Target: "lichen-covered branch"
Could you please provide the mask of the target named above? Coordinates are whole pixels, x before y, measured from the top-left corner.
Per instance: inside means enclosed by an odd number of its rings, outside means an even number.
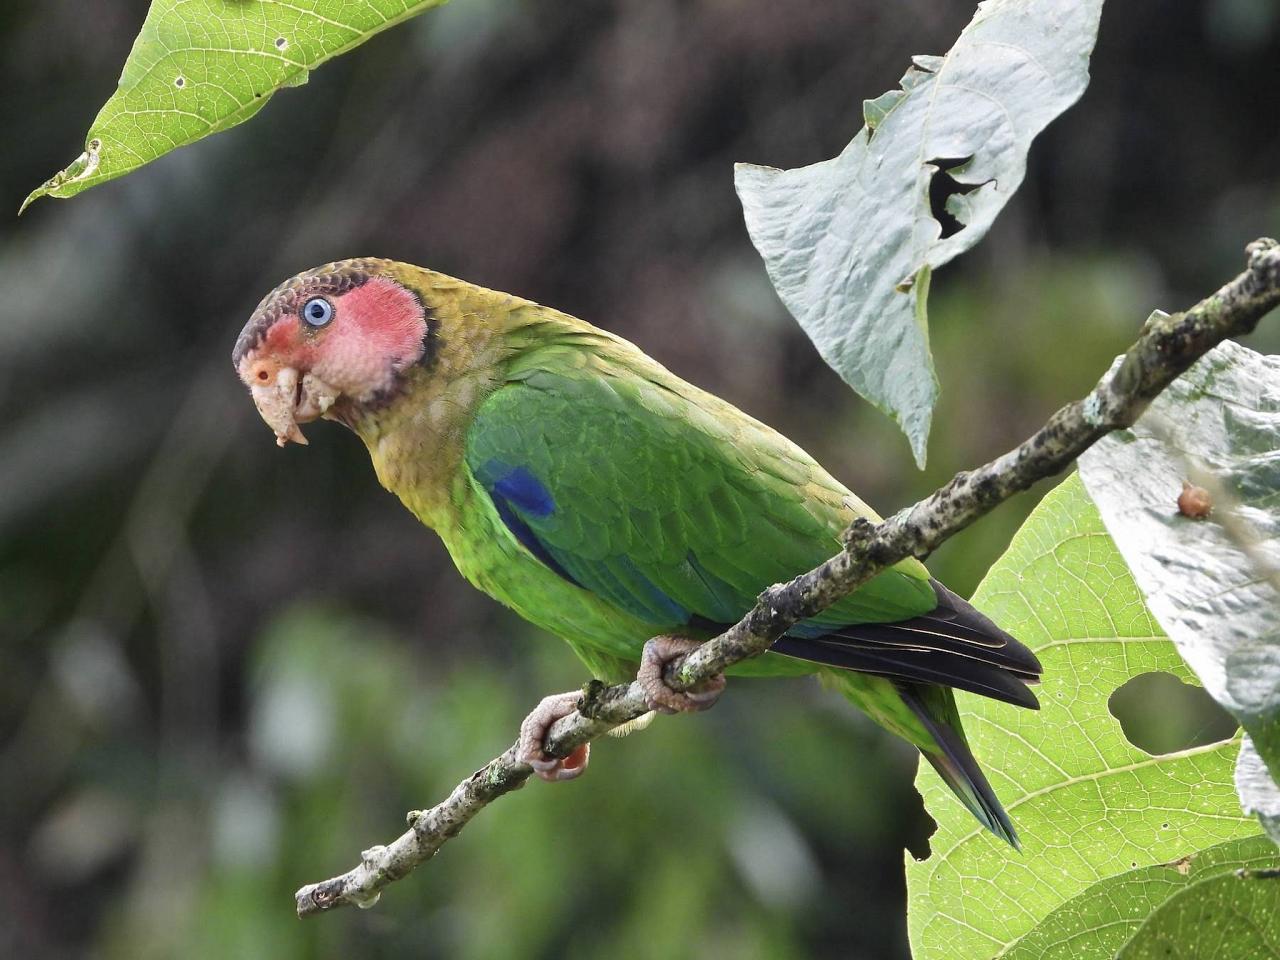
[[[844,535],[844,550],[817,568],[766,590],[742,621],[667,668],[667,681],[675,689],[689,689],[740,661],[761,654],[797,622],[817,614],[890,565],[910,556],[925,557],[949,538],[1005,500],[1042,479],[1057,475],[1107,432],[1132,425],[1150,401],[1199,358],[1224,339],[1250,332],[1267,312],[1280,305],[1280,244],[1265,238],[1249,245],[1247,270],[1189,310],[1175,315],[1152,314],[1135,342],[1086,397],[1059,409],[1040,430],[1019,446],[976,470],[961,473],[932,495],[880,523],[858,520]],[[364,850],[360,864],[343,875],[301,888],[296,894],[297,912],[303,917],[344,905],[371,906],[385,886],[401,878],[431,857],[489,803],[524,784],[533,771],[517,761],[515,744],[458,785],[446,799],[430,809],[408,814],[409,830],[388,845]],[[647,712],[646,700],[638,682],[613,686],[588,683],[577,712],[557,722],[547,738],[547,751],[560,756]]]

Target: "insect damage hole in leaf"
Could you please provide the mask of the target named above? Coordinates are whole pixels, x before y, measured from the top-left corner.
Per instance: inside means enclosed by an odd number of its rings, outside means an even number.
[[[1171,673],[1161,671],[1144,673],[1128,680],[1113,692],[1108,701],[1108,710],[1119,722],[1126,739],[1135,746],[1153,756],[1169,755],[1193,748],[1230,740],[1239,728],[1238,723],[1200,686],[1186,683]]]
[[[952,202],[953,197],[962,197],[978,189],[990,180],[979,183],[962,183],[954,178],[950,171],[960,171],[974,160],[973,154],[962,158],[934,158],[927,163],[936,170],[929,182],[929,203],[931,214],[941,227],[940,239],[946,239],[961,231],[966,225],[956,214],[961,201]]]

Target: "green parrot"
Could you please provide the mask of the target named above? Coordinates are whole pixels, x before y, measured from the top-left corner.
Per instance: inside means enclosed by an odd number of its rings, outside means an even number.
[[[687,694],[665,686],[663,666],[740,619],[763,589],[816,566],[840,548],[839,534],[857,517],[880,518],[794,443],[729,404],[674,375],[627,341],[561,312],[412,265],[379,259],[352,259],[321,266],[288,280],[265,297],[237,340],[232,361],[279,443],[306,442],[298,425],[320,418],[343,422],[366,443],[378,478],[418,519],[439,534],[463,577],[531,622],[565,639],[595,676],[611,683],[638,676],[654,711],[705,710],[720,694],[723,676]],[[1015,829],[967,746],[952,687],[1032,709],[1039,705],[1026,684],[1038,681],[1041,666],[1031,651],[908,559],[883,572],[826,611],[797,625],[765,654],[730,669],[737,676],[818,675],[884,727],[915,745],[983,826],[1017,848]],[[570,779],[586,769],[587,747],[561,760],[541,749],[549,725],[575,708],[579,691],[546,698],[521,725],[519,754],[544,780]]]

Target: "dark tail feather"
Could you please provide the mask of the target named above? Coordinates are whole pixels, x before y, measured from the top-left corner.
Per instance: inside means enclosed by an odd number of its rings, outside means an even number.
[[[919,718],[938,746],[933,750],[922,748],[922,753],[949,787],[982,825],[1020,852],[1021,848],[1015,828],[981,770],[966,741],[949,690],[916,684],[900,683],[898,687],[903,700]]]
[[[967,602],[936,581],[931,581],[938,603],[930,612],[902,621],[883,623],[859,623],[827,628],[805,627],[779,639],[772,648],[776,653],[882,677],[906,684],[940,684],[1031,709],[1039,708],[1036,698],[1026,684],[1038,682],[1042,667],[1034,653]]]
[[[949,656],[936,651],[897,647],[876,647],[866,639],[877,631],[893,629],[898,625],[877,625],[846,627],[843,637],[830,634],[814,639],[785,636],[776,641],[771,649],[776,653],[868,674],[878,675],[900,682],[944,685],[1029,709],[1038,709],[1038,701],[1027,685],[1027,679],[1003,667],[991,665],[966,656]]]

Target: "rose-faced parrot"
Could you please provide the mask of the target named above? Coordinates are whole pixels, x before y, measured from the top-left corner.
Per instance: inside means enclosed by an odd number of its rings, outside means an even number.
[[[343,422],[365,442],[379,479],[423,523],[438,532],[464,578],[529,621],[565,639],[596,677],[611,682],[639,675],[655,711],[704,709],[720,694],[723,678],[691,693],[676,692],[663,683],[662,666],[741,618],[764,588],[816,566],[839,549],[839,534],[857,517],[877,519],[875,513],[795,444],[728,403],[677,377],[625,340],[556,310],[404,263],[356,258],[319,267],[288,280],[263,300],[234,345],[234,366],[279,442],[305,442],[298,425],[320,418]],[[1029,650],[909,559],[886,570],[818,616],[798,624],[767,653],[730,669],[738,676],[817,674],[880,724],[916,746],[980,823],[1016,847],[1015,830],[967,745],[952,688],[1031,708],[1041,664]],[[568,779],[586,768],[585,747],[561,761],[541,751],[548,725],[575,708],[577,692],[545,699],[521,727],[521,756],[545,779]]]

